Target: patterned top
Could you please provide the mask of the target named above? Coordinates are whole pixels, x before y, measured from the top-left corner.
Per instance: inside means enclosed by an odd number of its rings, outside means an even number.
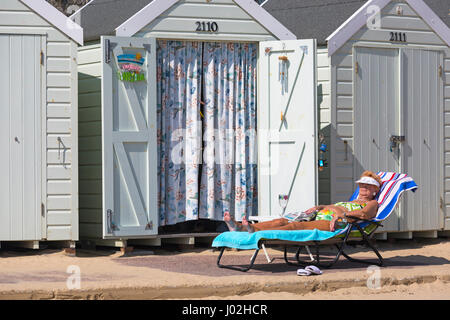
[[[334,205],[344,207],[349,211],[354,211],[363,209],[366,205],[367,204],[360,204],[353,202],[339,202]],[[326,220],[330,221],[334,218],[335,212],[331,210],[326,208],[326,209],[321,210],[317,213],[316,220]]]

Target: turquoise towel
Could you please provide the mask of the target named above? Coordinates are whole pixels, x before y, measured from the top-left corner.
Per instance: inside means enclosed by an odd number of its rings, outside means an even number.
[[[258,231],[253,233],[232,231],[234,232],[226,232],[222,233],[215,238],[212,244],[213,247],[225,247],[241,249],[243,250],[258,249],[258,242],[263,239],[266,240],[280,240],[304,242],[309,241],[321,241],[329,239],[343,233],[344,229],[339,229],[334,232],[317,230],[319,229],[312,230],[294,230],[290,231],[284,230],[268,230]]]

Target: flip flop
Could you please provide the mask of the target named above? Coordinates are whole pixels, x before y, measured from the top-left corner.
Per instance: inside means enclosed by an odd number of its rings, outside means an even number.
[[[297,275],[302,276],[319,275],[320,275],[323,273],[318,267],[311,265],[309,266],[308,266],[304,269],[298,269],[297,271]]]
[[[317,267],[313,265],[312,265],[305,267],[305,270],[310,272],[310,274],[319,275],[321,275],[323,272]]]
[[[298,269],[297,271],[297,275],[302,276],[307,276],[311,275],[311,272],[305,269]]]

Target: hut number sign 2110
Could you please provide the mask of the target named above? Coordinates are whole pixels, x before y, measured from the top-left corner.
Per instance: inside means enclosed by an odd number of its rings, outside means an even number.
[[[196,27],[197,25],[196,31],[199,32],[209,32],[213,33],[218,32],[219,28],[217,22],[214,22],[196,21]]]

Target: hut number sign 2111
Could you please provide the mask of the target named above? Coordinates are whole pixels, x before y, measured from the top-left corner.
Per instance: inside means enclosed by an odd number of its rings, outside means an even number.
[[[389,41],[394,42],[407,42],[406,33],[402,32],[389,32],[390,36]]]

